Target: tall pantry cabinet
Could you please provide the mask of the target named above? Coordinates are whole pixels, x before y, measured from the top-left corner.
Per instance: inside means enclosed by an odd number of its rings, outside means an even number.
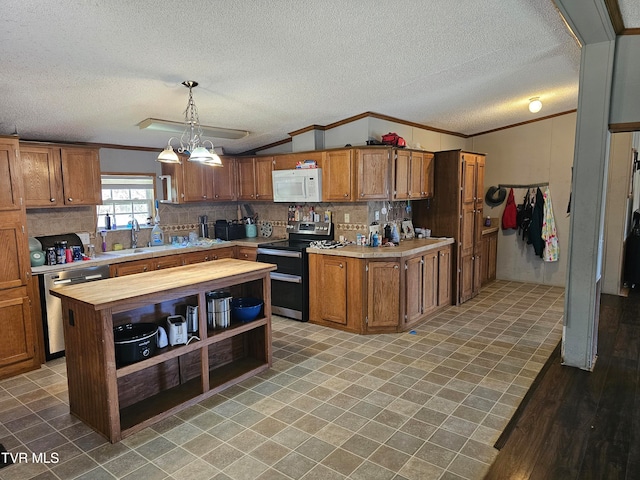
[[[2,328],[2,341],[0,341],[0,379],[39,367],[39,358],[35,351],[35,328],[31,312],[31,304],[28,291],[31,287],[31,279],[28,240],[26,229],[26,215],[21,168],[19,160],[19,145],[16,137],[0,137],[0,243],[2,247],[0,255],[0,324]]]
[[[433,236],[453,237],[455,241],[452,256],[452,297],[455,304],[462,303],[477,295],[481,287],[482,249],[482,236],[485,155],[457,150],[436,152],[435,157],[435,193],[431,202],[414,202],[414,224],[430,228]]]

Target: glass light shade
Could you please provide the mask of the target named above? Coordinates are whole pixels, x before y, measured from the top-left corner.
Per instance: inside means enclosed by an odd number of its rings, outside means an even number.
[[[213,156],[212,160],[207,160],[203,161],[204,164],[212,166],[223,166],[222,162],[219,156],[212,150],[210,152]]]
[[[542,103],[539,98],[539,97],[530,98],[529,109],[531,113],[536,113],[540,111],[542,107]]]
[[[157,158],[157,161],[165,163],[174,163],[181,164],[180,160],[178,156],[173,149],[171,145],[168,145],[159,155]]]
[[[213,160],[213,156],[205,147],[201,147],[201,146],[194,149],[188,159],[189,161],[196,162],[203,162]]]

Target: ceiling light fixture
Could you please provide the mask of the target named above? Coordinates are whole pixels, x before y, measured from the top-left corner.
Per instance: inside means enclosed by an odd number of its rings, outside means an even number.
[[[536,113],[540,111],[542,107],[542,103],[539,97],[533,97],[529,99],[529,111],[532,113]]]
[[[222,166],[222,162],[219,156],[215,153],[213,143],[209,140],[203,140],[203,130],[200,124],[198,112],[197,108],[193,99],[192,89],[196,87],[198,83],[194,81],[186,81],[181,83],[189,89],[189,97],[187,106],[184,113],[185,117],[182,134],[179,140],[180,145],[177,149],[177,153],[184,153],[189,155],[188,161],[199,162],[209,165],[218,166]],[[172,139],[178,140],[177,137],[171,137],[168,141],[168,145],[158,156],[157,161],[167,163],[180,163],[180,159],[174,150],[171,144]],[[207,142],[211,144],[211,148],[208,149],[204,146]],[[140,128],[146,128],[142,126],[141,121]]]

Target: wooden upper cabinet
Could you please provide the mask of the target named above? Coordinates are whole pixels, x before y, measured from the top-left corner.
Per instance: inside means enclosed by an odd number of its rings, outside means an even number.
[[[390,190],[389,186],[390,182],[389,170],[390,166],[390,149],[355,149],[355,161],[356,181],[355,190],[358,201],[383,200],[388,200],[390,195]]]
[[[0,211],[23,211],[24,207],[22,185],[23,185],[22,178],[23,176],[20,163],[18,160],[18,144],[17,140],[6,138],[0,138]]]
[[[60,155],[60,149],[56,148],[29,146],[20,146],[20,154],[23,171],[26,207],[60,206],[64,205],[64,200],[62,186],[62,175]]]
[[[413,199],[417,199],[425,197],[425,180],[423,177],[423,166],[424,154],[421,152],[411,152],[410,171],[409,194],[409,198]]]
[[[273,170],[273,157],[263,157],[239,158],[237,160],[238,186],[237,200],[273,200],[272,172]]]
[[[323,194],[322,198],[324,202],[347,202],[352,200],[352,150],[346,150],[325,151],[322,161],[322,186]]]
[[[463,165],[462,172],[463,177],[462,180],[462,204],[471,204],[476,202],[476,181],[477,159],[475,154],[463,153],[462,158]]]
[[[410,199],[411,183],[411,152],[404,150],[396,150],[394,156],[394,163],[393,167],[394,177],[394,184],[393,199],[395,200]]]
[[[213,198],[213,168],[220,168],[203,164],[199,162],[189,162],[186,157],[182,157],[183,199],[186,202],[196,202],[211,201]]]
[[[435,186],[434,177],[435,162],[434,161],[434,153],[424,153],[422,163],[422,184],[423,188],[422,197],[425,198],[432,198],[434,195]]]
[[[97,149],[83,148],[61,148],[61,158],[62,178],[64,201],[64,205],[96,205],[102,203],[101,194],[101,182],[99,157]]]
[[[222,157],[223,167],[209,167],[212,169],[213,181],[213,196],[215,201],[234,201],[237,199],[236,192],[236,160],[232,157]]]
[[[272,179],[273,163],[273,157],[269,156],[270,157],[255,157],[255,188],[256,200],[262,200],[266,201],[273,200],[273,183]]]

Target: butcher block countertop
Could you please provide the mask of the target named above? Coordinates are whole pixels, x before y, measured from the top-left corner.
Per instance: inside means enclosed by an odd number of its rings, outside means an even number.
[[[197,290],[203,291],[203,284],[211,284],[211,290],[223,287],[228,284],[242,283],[242,277],[275,270],[276,266],[271,264],[232,259],[221,259],[214,262],[207,262],[136,274],[106,279],[99,282],[91,282],[67,286],[63,289],[51,290],[51,294],[59,297],[73,299],[91,306],[96,310],[101,310],[115,307],[119,310],[126,310],[132,308],[132,303],[149,303],[155,296],[161,299],[167,299],[167,293],[176,298],[188,294],[195,284],[199,285]]]
[[[391,247],[373,247],[350,245],[344,247],[327,249],[314,248],[310,247],[306,249],[308,253],[370,259],[383,258],[400,258],[410,256],[428,251],[434,249],[438,249],[442,247],[453,243],[455,239],[446,237],[438,238],[428,238],[407,240],[401,241],[399,245]]]

